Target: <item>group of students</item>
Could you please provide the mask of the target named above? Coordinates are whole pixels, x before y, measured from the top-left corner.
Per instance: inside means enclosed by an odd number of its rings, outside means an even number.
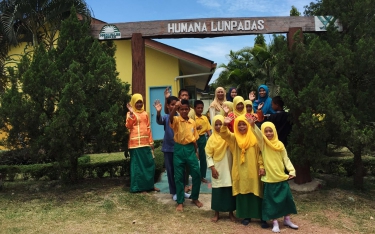
[[[216,212],[212,219],[215,223],[219,218],[219,212],[229,212],[230,219],[234,221],[241,217],[243,225],[248,225],[252,218],[260,220],[262,228],[269,228],[267,220],[272,220],[273,224],[272,232],[280,232],[277,218],[284,216],[284,225],[298,230],[298,226],[292,223],[289,215],[297,213],[294,201],[287,181],[297,176],[295,170],[287,155],[285,145],[279,139],[275,124],[264,120],[264,116],[270,112],[271,116],[282,109],[282,102],[274,98],[276,103],[268,97],[268,86],[260,86],[258,90],[259,96],[256,101],[254,92],[249,94],[249,100],[245,100],[240,96],[234,95],[233,102],[226,101],[225,90],[220,87],[215,90],[215,98],[209,108],[211,124],[203,113],[203,102],[198,100],[194,104],[194,109],[190,108],[188,90],[181,89],[177,97],[171,96],[168,87],[165,92],[165,115],[161,116],[162,105],[158,99],[153,103],[157,113],[157,123],[163,125],[165,132],[162,148],[164,155],[170,192],[173,199],[177,201],[176,211],[183,211],[183,205],[185,198],[189,197],[198,208],[204,205],[199,201],[200,182],[205,182],[207,167],[211,168],[212,178],[212,191],[211,208]],[[143,103],[138,93],[132,96],[126,121],[126,125],[130,131],[129,150],[131,158],[131,192],[139,192],[153,190],[159,191],[153,184],[153,173],[155,166],[148,162],[153,158],[153,144],[148,116],[143,109]],[[192,178],[192,187],[191,194],[186,193],[185,188],[186,182],[185,177],[190,174]]]

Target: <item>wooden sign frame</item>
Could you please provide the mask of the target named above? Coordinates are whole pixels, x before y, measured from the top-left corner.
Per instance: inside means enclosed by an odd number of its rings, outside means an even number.
[[[212,18],[190,19],[164,20],[121,23],[105,24],[91,24],[91,35],[100,40],[112,40],[131,39],[132,43],[132,93],[141,93],[144,97],[146,92],[145,81],[145,49],[144,38],[154,39],[171,38],[200,38],[245,35],[287,33],[289,48],[294,44],[293,36],[298,32],[301,39],[303,36],[302,32],[313,32],[326,31],[326,27],[331,23],[334,23],[338,30],[342,30],[338,20],[331,16],[311,16],[307,17],[295,16],[290,16],[286,17],[255,17],[233,18]]]

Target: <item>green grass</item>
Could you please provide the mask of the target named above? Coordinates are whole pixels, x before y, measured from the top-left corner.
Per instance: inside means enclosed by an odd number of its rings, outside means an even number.
[[[124,159],[124,152],[113,152],[115,153],[110,153],[92,154],[87,154],[82,157],[88,156],[89,158],[89,162],[92,163],[103,162],[107,162],[119,160]]]
[[[187,206],[183,213],[176,213],[173,205],[166,205],[156,201],[152,193],[146,194],[131,194],[126,186],[125,177],[116,177],[118,178],[86,179],[77,184],[66,185],[58,181],[29,181],[4,182],[4,190],[0,192],[0,233],[147,233],[248,233],[271,233],[271,230],[263,230],[253,223],[247,227],[229,222],[228,219],[220,220],[218,224],[214,224],[209,221],[213,213],[209,211]],[[351,178],[328,175],[316,174],[314,176],[323,179],[327,183],[320,190],[309,193],[301,193],[293,192],[298,211],[298,215],[293,215],[293,219],[305,224],[300,229],[299,233],[309,233],[308,226],[314,224],[318,233],[374,233],[373,229],[375,222],[371,217],[375,218],[375,178],[365,178],[365,191],[355,190]],[[86,155],[90,163],[104,162],[124,159],[123,151],[118,153]],[[161,167],[163,162],[163,156],[159,149],[155,149],[155,163]],[[295,232],[284,228],[285,233]],[[325,228],[320,231],[319,227]]]
[[[60,183],[53,184],[49,187],[45,186],[46,181],[34,181],[6,182],[4,190],[0,194],[0,209],[1,233],[143,233],[148,232],[165,233],[245,233],[249,231],[257,233],[271,233],[270,229],[262,231],[255,223],[247,227],[239,224],[234,224],[225,219],[216,224],[211,223],[209,219],[214,213],[191,206],[186,207],[184,213],[175,213],[175,205],[167,205],[157,202],[152,194],[135,194],[129,193],[128,188],[124,186],[124,178],[107,178],[105,179],[86,179],[79,184],[67,185]],[[297,205],[298,215],[293,215],[293,219],[305,224],[305,230],[301,227],[301,233],[306,233],[306,226],[313,225],[331,230],[329,233],[373,233],[374,220],[369,219],[375,215],[375,203],[373,196],[375,189],[375,184],[373,180],[367,181],[367,191],[359,191],[343,189],[349,187],[351,181],[336,177],[326,178],[327,184],[320,190],[309,193],[293,193]],[[38,193],[31,189],[38,186],[41,188]]]

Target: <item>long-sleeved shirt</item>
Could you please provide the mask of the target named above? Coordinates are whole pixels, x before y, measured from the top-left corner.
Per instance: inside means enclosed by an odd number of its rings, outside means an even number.
[[[174,138],[174,133],[170,126],[169,121],[169,113],[168,115],[160,116],[162,115],[157,115],[156,120],[157,124],[165,126],[164,127],[164,131],[165,131],[163,140],[161,152],[174,152],[174,141],[173,136]]]
[[[214,162],[213,157],[215,150],[206,146],[205,150],[206,154],[207,162],[207,166],[208,168],[214,166],[218,173],[219,174],[218,179],[212,178],[212,188],[228,187],[232,186],[231,170],[233,161],[231,151],[230,153],[229,147],[227,147],[225,155],[222,159],[222,160],[218,162]]]
[[[283,181],[288,180],[290,174],[291,175],[296,176],[296,172],[294,167],[291,162],[288,156],[285,148],[281,151],[276,151],[272,149],[264,142],[263,135],[261,131],[257,126],[252,129],[256,137],[262,153],[265,171],[265,176],[262,176],[261,181],[269,183],[275,183]],[[289,175],[285,174],[284,168],[288,169]]]
[[[263,169],[263,161],[262,156],[260,152],[259,146],[256,144],[248,148],[245,153],[245,162],[241,163],[241,149],[238,145],[235,137],[233,133],[231,133],[227,127],[223,125],[220,131],[220,136],[226,141],[229,146],[233,156],[232,177],[232,187],[233,195],[254,193],[253,194],[259,197],[263,197],[263,186],[260,180],[259,169]]]
[[[129,129],[130,132],[129,141],[128,147],[129,149],[142,147],[147,146],[149,146],[153,144],[153,140],[150,127],[150,123],[148,115],[146,111],[140,112],[142,113],[133,112],[133,117],[130,117],[130,113],[128,111],[127,115],[126,122],[125,126]]]

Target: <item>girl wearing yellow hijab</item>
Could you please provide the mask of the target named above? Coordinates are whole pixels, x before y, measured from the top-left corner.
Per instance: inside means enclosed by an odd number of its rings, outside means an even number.
[[[224,121],[224,117],[221,115],[217,115],[213,117],[211,124],[213,129],[212,134],[208,140],[205,149],[207,161],[207,166],[211,169],[212,177],[212,186],[211,209],[215,211],[215,215],[212,219],[213,222],[216,222],[219,218],[219,212],[229,212],[229,216],[232,221],[236,221],[236,219],[232,211],[236,210],[236,200],[232,193],[232,180],[231,176],[232,160],[232,155],[230,151],[229,147],[225,140],[221,138],[220,134],[220,129]]]
[[[221,128],[220,132],[220,136],[226,141],[229,146],[233,156],[232,177],[232,188],[233,196],[236,196],[236,216],[243,219],[242,222],[243,225],[248,225],[252,218],[261,219],[262,215],[262,206],[263,188],[260,177],[264,170],[262,157],[256,138],[251,129],[251,127],[244,115],[239,115],[234,121],[234,133],[229,132],[228,125],[234,120],[229,116],[224,119],[224,124]],[[267,223],[262,221],[262,227],[267,227]]]
[[[245,100],[244,103],[246,110],[246,117],[248,118],[250,117],[257,120],[259,122],[263,122],[264,118],[263,112],[262,112],[261,108],[263,107],[263,103],[260,103],[258,106],[258,110],[255,114],[253,108],[253,102],[250,100]]]
[[[152,190],[159,191],[159,189],[154,187],[155,163],[153,157],[153,141],[150,126],[150,121],[147,112],[144,111],[143,98],[141,94],[134,94],[131,99],[131,103],[127,104],[128,111],[125,125],[129,130],[130,133],[128,146],[130,155],[130,163],[131,181],[130,192],[143,192]]]
[[[265,172],[261,179],[264,183],[264,194],[262,206],[262,220],[273,220],[273,232],[280,232],[279,226],[277,218],[284,216],[284,225],[288,226],[294,229],[298,229],[298,226],[291,222],[290,218],[290,214],[296,214],[297,213],[295,204],[287,181],[295,177],[296,176],[296,172],[287,155],[287,152],[282,142],[278,140],[278,135],[275,126],[272,122],[264,122],[261,126],[261,130],[255,126],[253,122],[249,120],[253,128],[252,128],[262,152],[264,163]],[[288,174],[285,173],[285,168],[288,172]]]
[[[229,111],[228,108],[224,108],[225,116],[228,116],[233,119],[233,120],[229,125],[228,127],[231,132],[234,132],[234,126],[233,128],[234,121],[234,119],[242,115],[244,115],[246,114],[246,110],[244,102],[244,99],[240,96],[236,96],[233,100],[233,111],[231,112],[227,112]]]

